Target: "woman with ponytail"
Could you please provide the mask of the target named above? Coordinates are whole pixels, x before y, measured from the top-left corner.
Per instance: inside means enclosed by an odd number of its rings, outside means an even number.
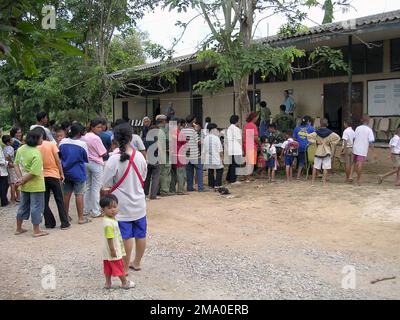
[[[101,138],[99,136],[103,129],[103,121],[100,119],[95,119],[90,122],[90,132],[89,132],[81,138],[88,146],[88,158],[89,162],[87,165],[87,190],[84,196],[84,211],[86,215],[92,214],[93,219],[101,216],[99,203],[100,199],[100,192],[104,166],[103,156],[107,155],[107,151],[102,142]]]
[[[135,150],[131,144],[133,129],[127,122],[114,127],[114,139],[118,144],[119,148],[119,152],[111,155],[105,166],[103,181],[103,191],[110,192],[118,198],[119,211],[116,216],[123,240],[126,253],[124,260],[124,264],[126,275],[130,269],[140,271],[141,260],[145,251],[147,227],[145,194],[143,186],[147,173],[147,163],[142,153]],[[131,262],[131,258],[133,247],[133,241],[134,237],[136,246],[135,257]]]

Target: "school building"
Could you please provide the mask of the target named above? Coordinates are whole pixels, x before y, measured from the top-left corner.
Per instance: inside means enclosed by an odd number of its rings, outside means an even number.
[[[250,76],[249,97],[253,108],[256,103],[263,100],[267,102],[273,114],[277,114],[284,99],[283,93],[286,89],[290,91],[296,103],[296,116],[307,115],[317,118],[327,117],[333,129],[340,131],[343,119],[350,117],[359,120],[363,113],[367,113],[374,117],[376,123],[371,123],[375,130],[388,135],[400,118],[400,10],[389,12],[311,28],[305,32],[290,37],[274,36],[259,40],[266,44],[277,47],[294,46],[309,52],[322,45],[342,50],[344,58],[352,67],[352,72],[334,71],[327,66],[316,70],[307,70],[263,78],[257,73]],[[163,84],[169,89],[162,93],[153,92],[141,93],[136,90],[120,92],[113,100],[113,119],[123,118],[140,119],[146,115],[153,118],[160,113],[164,113],[169,104],[174,108],[176,116],[184,118],[189,114],[194,114],[203,121],[208,115],[221,128],[229,125],[229,116],[236,113],[233,86],[228,85],[219,93],[212,95],[199,95],[192,91],[193,85],[200,81],[212,79],[213,75],[212,69],[206,69],[205,63],[198,63],[194,54],[173,59],[172,65],[182,70],[177,79],[177,83],[173,85]],[[163,65],[160,61],[135,67],[137,71],[156,71]],[[155,92],[164,86],[158,79],[153,79]],[[294,66],[306,66],[306,59],[299,59]],[[113,74],[118,76],[123,70]],[[351,101],[348,99],[351,91]]]

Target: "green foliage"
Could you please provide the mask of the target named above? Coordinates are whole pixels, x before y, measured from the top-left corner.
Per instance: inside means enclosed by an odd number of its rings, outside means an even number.
[[[117,78],[110,76],[111,72],[144,63],[146,54],[142,48],[147,43],[144,35],[136,32],[134,26],[136,19],[142,17],[146,9],[153,9],[159,0],[138,0],[134,1],[122,0],[41,0],[37,1],[23,0],[7,0],[7,8],[19,9],[15,15],[19,19],[28,16],[34,20],[18,25],[22,32],[4,25],[4,12],[0,10],[0,44],[8,43],[10,36],[14,42],[21,41],[17,47],[21,50],[20,54],[11,54],[6,45],[3,55],[7,60],[0,67],[1,126],[10,120],[26,128],[35,121],[34,114],[40,110],[46,110],[52,120],[61,121],[67,119],[85,121],[96,116],[111,116],[112,96],[122,87],[125,77]],[[44,4],[54,4],[57,12],[57,31],[44,31],[39,28],[41,9]],[[137,74],[137,81],[141,80],[141,75]],[[27,36],[29,41],[24,41]],[[113,37],[117,30],[117,35]],[[78,50],[81,54],[77,55]]]
[[[21,67],[26,75],[33,75],[37,73],[36,58],[42,54],[42,50],[48,48],[53,48],[65,54],[82,56],[82,52],[76,47],[70,44],[68,39],[78,35],[72,32],[64,33],[57,30],[46,30],[42,29],[41,22],[42,21],[41,10],[47,2],[43,0],[29,1],[31,0],[4,0],[0,8],[0,60],[5,59],[16,67]]]
[[[259,72],[264,76],[271,74],[285,73],[289,71],[292,63],[298,58],[305,55],[304,51],[294,47],[276,48],[257,42],[253,42],[248,48],[241,47],[237,41],[235,47],[228,52],[217,52],[213,50],[207,50],[203,51],[198,54],[198,60],[202,62],[206,62],[211,66],[215,66],[216,79],[198,83],[194,88],[199,92],[209,92],[214,93],[224,88],[225,84],[230,82],[234,79],[239,79],[248,76],[254,71]]]
[[[317,47],[310,55],[309,60],[311,65],[320,66],[328,66],[332,70],[343,70],[347,72],[350,70],[347,64],[343,59],[343,54],[341,50],[336,50],[326,46]]]
[[[300,23],[288,23],[284,24],[279,28],[278,35],[284,37],[290,37],[295,35],[298,34],[307,32],[309,29],[308,27]]]
[[[140,34],[133,29],[129,29],[125,34],[116,36],[111,40],[110,47],[109,59],[107,69],[108,73],[109,72],[120,70],[145,63],[145,56],[144,51],[142,45],[142,38],[145,36]]]

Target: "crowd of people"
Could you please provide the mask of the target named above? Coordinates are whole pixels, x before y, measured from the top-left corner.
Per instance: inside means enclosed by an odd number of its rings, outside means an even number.
[[[18,203],[15,234],[19,235],[28,231],[22,227],[24,221],[31,219],[34,237],[47,236],[48,232],[40,228],[43,216],[46,229],[56,228],[56,220],[49,204],[52,193],[58,212],[61,230],[69,229],[74,218],[78,224],[86,224],[99,217],[104,217],[103,221],[105,239],[104,266],[107,289],[111,284],[111,276],[120,276],[123,288],[130,288],[135,285],[126,278],[129,270],[139,271],[146,244],[147,223],[146,216],[146,199],[153,200],[174,195],[186,195],[190,192],[204,192],[221,188],[224,184],[224,170],[227,166],[226,184],[239,184],[238,177],[243,175],[245,183],[254,180],[255,175],[265,175],[270,183],[275,182],[277,169],[283,167],[287,182],[301,178],[312,154],[312,186],[320,172],[325,185],[337,145],[343,141],[340,153],[345,166],[346,182],[353,182],[353,173],[357,173],[357,184],[361,184],[362,168],[375,139],[373,131],[368,127],[369,117],[365,114],[354,131],[352,120],[345,120],[342,138],[330,129],[327,119],[321,119],[320,128],[313,128],[313,119],[309,116],[303,116],[298,126],[293,116],[294,105],[290,99],[280,107],[280,113],[273,118],[266,102],[261,102],[255,111],[249,114],[241,130],[238,115],[231,115],[228,129],[222,130],[207,117],[203,128],[195,116],[190,115],[183,119],[176,118],[173,109],[169,108],[165,114],[157,115],[153,124],[149,117],[143,118],[143,125],[137,133],[127,121],[120,119],[110,126],[106,119],[94,119],[86,126],[76,122],[66,122],[49,127],[47,114],[43,111],[37,114],[37,123],[32,125],[24,138],[21,128],[13,128],[8,135],[2,135],[3,148],[0,152],[0,184],[1,206],[6,206],[10,203]],[[400,186],[400,127],[389,144],[394,169],[377,178],[380,184],[388,176],[397,174],[396,186]],[[70,202],[74,193],[77,214],[77,218],[70,216]],[[203,185],[204,170],[208,173],[208,186]],[[131,258],[135,242],[135,256]]]

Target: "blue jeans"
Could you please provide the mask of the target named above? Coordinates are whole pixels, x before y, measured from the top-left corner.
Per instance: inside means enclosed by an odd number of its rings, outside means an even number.
[[[196,173],[197,180],[198,186],[198,191],[203,191],[204,187],[203,186],[203,165],[199,163],[200,164],[193,164],[190,162],[186,165],[187,185],[187,191],[194,191],[193,185],[194,181],[194,170]]]
[[[42,215],[44,211],[45,203],[45,192],[25,192],[21,191],[21,200],[18,208],[17,215],[17,220],[29,220],[30,216],[33,225],[37,225],[41,224],[42,220]]]

